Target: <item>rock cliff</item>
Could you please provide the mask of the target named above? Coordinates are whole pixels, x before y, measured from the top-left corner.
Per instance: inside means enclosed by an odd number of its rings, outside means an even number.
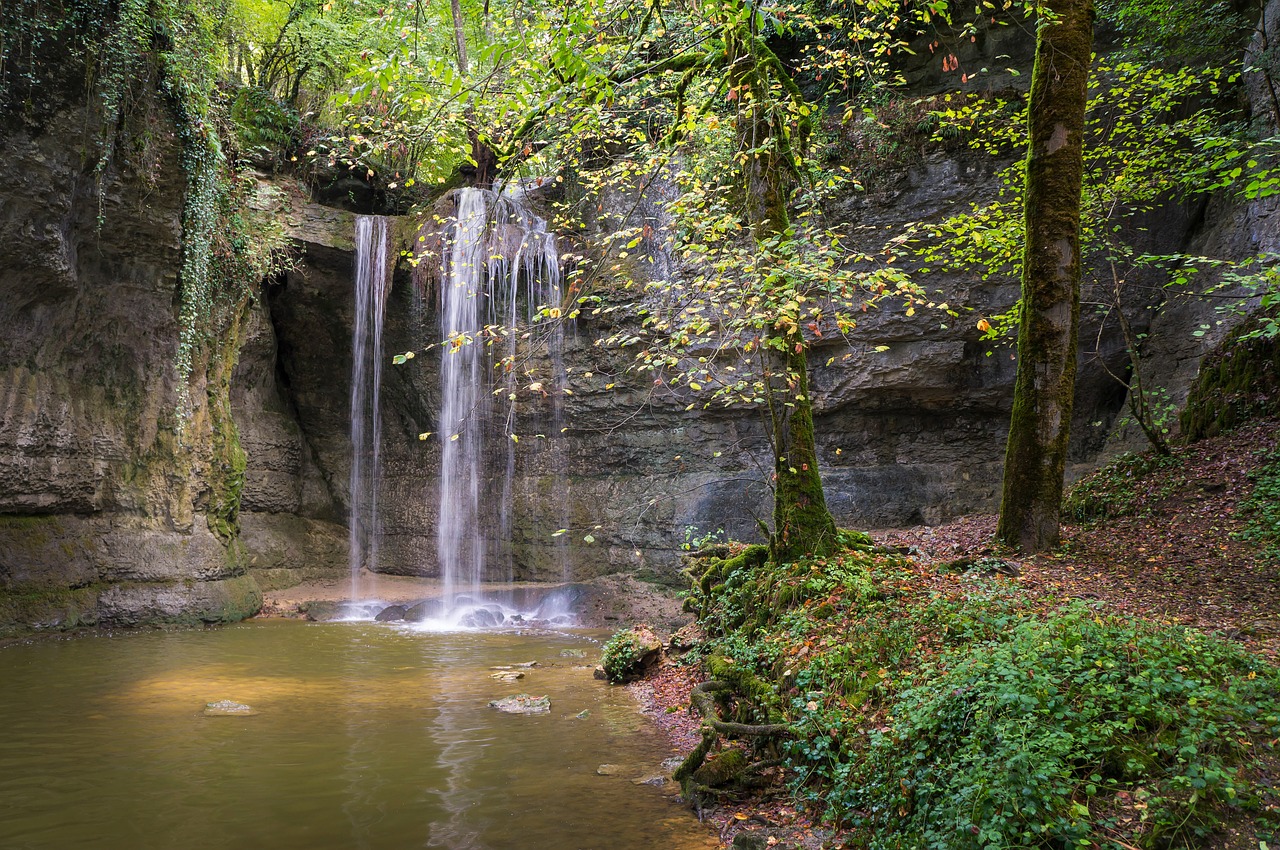
[[[265,187],[254,202],[281,222],[297,249],[289,269],[232,312],[183,385],[176,370],[183,186],[173,126],[155,109],[123,128],[119,154],[99,175],[95,108],[69,95],[31,121],[11,114],[0,126],[8,179],[0,192],[0,633],[15,627],[226,622],[254,613],[264,589],[346,572],[354,216],[311,203],[297,186]],[[680,545],[717,533],[751,539],[769,513],[768,456],[759,411],[687,409],[692,398],[628,371],[629,354],[594,344],[617,329],[585,317],[566,331],[561,358],[570,368],[560,409],[526,386],[553,368],[546,347],[531,341],[522,353],[532,374],[519,396],[520,443],[496,442],[489,465],[513,470],[507,545],[494,544],[490,560],[497,573],[535,579],[585,578],[617,571],[673,573]],[[842,526],[929,524],[996,506],[1014,372],[1010,351],[989,352],[969,320],[944,328],[937,317],[884,310],[868,316],[852,349],[820,346],[812,353],[817,432],[829,504]],[[435,575],[440,443],[418,435],[438,431],[439,351],[384,371],[381,572]],[[943,150],[888,176],[876,196],[848,195],[832,212],[871,231],[900,221],[929,221],[995,192],[994,166],[976,155]],[[1155,248],[1239,257],[1280,247],[1274,203],[1235,205],[1219,200],[1195,209],[1171,206],[1146,223]],[[1123,344],[1087,317],[1082,335],[1095,358],[1082,357],[1072,456],[1080,469],[1133,442],[1113,429],[1125,392],[1098,364],[1122,368]],[[1143,316],[1153,380],[1183,398],[1203,351],[1225,334],[1208,304],[1151,304]],[[388,301],[385,352],[421,351],[439,339],[438,309],[401,263]],[[989,315],[1014,303],[1015,286],[953,276],[929,281],[951,303]],[[504,479],[495,472],[484,495],[495,521]],[[243,474],[237,505],[223,505],[227,477]],[[396,247],[411,247],[417,222],[399,220]]]

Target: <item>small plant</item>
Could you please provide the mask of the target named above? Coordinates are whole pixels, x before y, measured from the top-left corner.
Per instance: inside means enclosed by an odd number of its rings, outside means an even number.
[[[646,626],[638,626],[633,628],[618,631],[605,643],[602,653],[602,665],[607,681],[614,684],[620,684],[637,678],[661,653],[662,645],[654,633]]]
[[[1189,846],[1203,839],[1219,822],[1223,808],[1249,804],[1251,792],[1239,766],[1252,758],[1250,738],[1275,734],[1278,725],[1275,674],[1237,647],[1188,630],[1132,624],[1075,604],[1041,622],[1025,621],[1005,634],[943,656],[923,669],[918,686],[903,692],[893,712],[897,722],[872,733],[863,769],[836,779],[835,797],[865,815],[871,830],[891,824],[897,841],[906,836],[914,846],[964,848],[1088,845],[1118,817],[1126,818],[1143,846]]]
[[[714,531],[702,533],[698,525],[690,525],[685,527],[682,547],[683,551],[697,551],[707,546],[718,544],[726,541],[726,536],[723,528],[719,528]]]

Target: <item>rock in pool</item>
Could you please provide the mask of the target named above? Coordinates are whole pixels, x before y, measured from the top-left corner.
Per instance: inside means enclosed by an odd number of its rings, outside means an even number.
[[[406,619],[406,608],[401,605],[392,605],[379,612],[374,619],[379,622],[400,621]]]
[[[207,703],[203,711],[204,716],[251,716],[258,713],[251,706],[226,699]]]
[[[525,674],[521,671],[509,670],[507,671],[501,671],[489,674],[490,678],[503,682],[513,682],[523,678]]]
[[[520,694],[489,702],[488,706],[507,713],[526,714],[546,713],[550,712],[550,701],[548,696],[536,697],[525,694]]]

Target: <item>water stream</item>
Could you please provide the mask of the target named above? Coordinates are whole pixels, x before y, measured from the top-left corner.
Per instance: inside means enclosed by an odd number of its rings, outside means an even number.
[[[671,754],[625,693],[590,678],[598,645],[574,633],[481,631],[434,634],[376,624],[264,621],[207,631],[147,632],[40,641],[0,648],[0,846],[10,850],[139,850],[276,848],[280,850],[446,848],[453,850],[681,850],[716,846],[688,812],[669,798],[675,789],[632,783],[655,773]],[[520,691],[551,698],[550,713],[524,716],[499,713],[486,703]],[[204,704],[223,699],[250,704],[256,716],[203,717]],[[491,667],[537,662],[517,684],[492,680]],[[616,775],[597,774],[605,763],[619,765]]]
[[[354,273],[355,311],[352,334],[352,368],[350,401],[351,463],[349,486],[349,557],[352,599],[359,599],[358,575],[361,568],[376,570],[380,532],[378,496],[381,474],[381,446],[382,434],[380,403],[383,357],[382,341],[389,268],[387,263],[388,243],[387,218],[379,216],[356,216]]]
[[[561,273],[555,238],[544,221],[525,208],[517,191],[499,194],[479,189],[458,190],[457,209],[449,234],[441,284],[441,405],[439,423],[442,457],[439,481],[437,548],[449,621],[463,623],[480,600],[483,581],[511,580],[514,569],[511,546],[517,444],[521,438],[518,410],[522,378],[531,387],[542,387],[553,414],[535,437],[554,447],[558,433],[546,433],[559,425],[564,373],[562,353],[563,335],[559,322],[548,323],[544,341],[551,369],[543,384],[522,374],[518,360],[519,330],[533,327],[543,309],[558,311],[562,300]],[[559,521],[565,518],[563,483],[555,487]],[[553,468],[562,469],[561,458],[552,458]],[[549,541],[557,528],[545,529]]]

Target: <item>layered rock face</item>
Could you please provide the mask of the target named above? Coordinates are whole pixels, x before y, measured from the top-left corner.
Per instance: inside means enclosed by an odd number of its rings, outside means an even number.
[[[213,622],[238,620],[257,610],[261,597],[236,548],[211,530],[206,515],[214,480],[222,471],[206,394],[235,353],[216,343],[199,355],[189,385],[190,408],[179,418],[176,304],[183,186],[171,127],[162,127],[145,167],[119,159],[95,181],[98,119],[91,108],[70,106],[36,124],[6,120],[0,144],[6,151],[7,177],[0,221],[0,518],[0,622],[125,625],[147,622]]]
[[[297,200],[273,208],[299,248],[295,264],[236,314],[198,357],[188,386],[179,386],[176,370],[183,186],[172,128],[155,112],[147,158],[118,157],[97,181],[93,111],[70,100],[33,122],[6,120],[0,133],[10,177],[0,194],[0,632],[13,624],[56,626],[220,622],[247,616],[259,607],[261,589],[347,573],[354,216]],[[618,329],[585,316],[566,330],[556,359],[537,333],[520,346],[514,441],[507,435],[506,404],[496,405],[482,493],[493,577],[580,579],[617,571],[674,573],[680,546],[716,534],[751,540],[770,516],[769,455],[761,410],[714,407],[629,368],[632,353],[595,344]],[[925,310],[912,317],[889,307],[867,314],[852,346],[822,343],[811,354],[817,437],[829,504],[842,526],[878,527],[935,522],[996,507],[1015,366],[1010,350],[988,352],[968,313],[953,321]],[[404,262],[395,273],[386,315],[385,353],[420,352],[411,362],[383,369],[380,572],[434,576],[440,493],[440,363],[438,294],[417,285]],[[904,221],[930,221],[987,198],[997,189],[993,164],[974,154],[935,154],[903,172],[877,196],[849,195],[829,212],[869,234]],[[1273,205],[1212,203],[1197,209],[1172,207],[1146,223],[1152,251],[1192,250],[1233,258],[1280,247]],[[1124,374],[1123,342],[1086,311],[1072,457],[1079,470],[1133,440],[1113,435],[1125,391],[1100,365]],[[1141,314],[1137,330],[1149,330],[1150,379],[1179,401],[1204,349],[1223,333],[1211,304],[1177,302]],[[941,300],[985,316],[1006,309],[1017,297],[1016,285],[950,276],[928,281]],[[235,526],[214,503],[229,473],[228,444],[238,444],[247,457]],[[415,221],[395,225],[397,250],[415,246]],[[218,424],[211,409],[227,404],[235,422]],[[556,361],[569,369],[563,380],[552,376]],[[661,210],[619,203],[654,217]]]

